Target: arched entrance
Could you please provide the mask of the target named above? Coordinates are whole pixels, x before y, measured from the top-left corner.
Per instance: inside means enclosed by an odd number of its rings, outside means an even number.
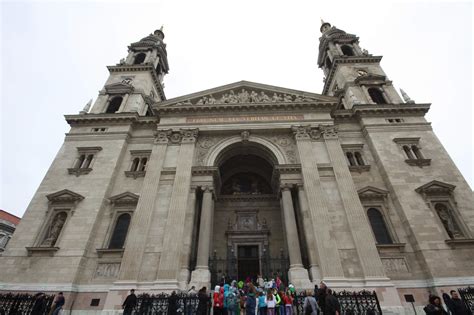
[[[267,148],[261,144],[247,141],[234,143],[224,148],[216,157],[214,164],[218,169],[219,178],[215,181],[216,197],[214,208],[213,229],[210,265],[211,279],[211,285],[232,279],[245,280],[249,278],[254,279],[260,274],[265,278],[274,278],[279,277],[287,282],[288,261],[280,202],[278,197],[279,183],[275,170],[278,160],[276,156]]]

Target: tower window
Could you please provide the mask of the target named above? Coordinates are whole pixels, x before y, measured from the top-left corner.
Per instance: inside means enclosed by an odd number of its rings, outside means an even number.
[[[140,53],[135,56],[134,62],[133,64],[135,65],[142,64],[144,61],[146,57],[146,54],[144,53]]]
[[[421,148],[419,144],[419,138],[396,138],[392,140],[397,143],[401,149],[402,149],[406,156],[405,162],[410,165],[415,165],[420,167],[427,166],[431,164],[431,159],[425,158],[421,151]]]
[[[68,169],[69,174],[73,174],[77,176],[89,173],[92,169],[92,165],[94,161],[95,155],[103,148],[99,147],[83,147],[81,148],[77,148],[78,152],[78,156],[74,162],[73,167]]]
[[[120,215],[117,219],[115,226],[109,245],[109,249],[120,249],[124,246],[129,226],[131,218],[130,214],[129,213],[125,213]]]
[[[346,45],[343,45],[341,48],[342,51],[345,56],[354,56],[354,54],[353,50],[350,46]]]
[[[366,165],[360,151],[346,151],[346,156],[349,166],[364,166]]]
[[[377,88],[370,88],[369,87],[368,92],[373,102],[377,104],[385,104],[387,103],[381,91]]]
[[[367,215],[372,229],[376,240],[377,244],[392,244],[393,242],[391,238],[384,220],[382,213],[378,209],[374,208],[369,208],[367,211]]]
[[[107,108],[106,113],[114,113],[118,111],[122,103],[123,99],[121,96],[115,96],[110,102]]]
[[[146,168],[151,152],[150,150],[135,150],[131,151],[131,158],[130,167],[128,171],[125,171],[125,175],[128,177],[132,177],[135,179],[138,177],[144,177],[146,172]]]
[[[350,166],[354,166],[356,165],[355,162],[354,157],[352,153],[353,152],[346,152],[346,156]]]

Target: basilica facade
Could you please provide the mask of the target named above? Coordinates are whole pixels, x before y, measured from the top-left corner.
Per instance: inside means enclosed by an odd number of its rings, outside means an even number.
[[[66,295],[66,309],[80,313],[117,312],[129,289],[152,293],[206,286],[225,280],[253,278],[259,273],[267,278],[279,277],[301,289],[313,287],[323,280],[336,290],[375,290],[383,309],[388,313],[402,313],[412,305],[405,303],[405,294],[412,294],[417,305],[426,304],[428,294],[474,284],[474,204],[472,191],[424,117],[431,105],[413,102],[402,90],[399,95],[380,66],[382,56],[375,56],[359,46],[358,37],[322,22],[318,64],[326,76],[322,94],[242,81],[166,100],[162,82],[169,68],[162,29],[130,45],[128,56],[109,68],[110,75],[94,104],[89,104],[78,114],[64,116],[71,128],[0,261],[0,291],[63,291]]]

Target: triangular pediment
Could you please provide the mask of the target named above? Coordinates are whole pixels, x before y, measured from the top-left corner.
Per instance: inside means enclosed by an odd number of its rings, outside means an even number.
[[[363,188],[358,190],[359,198],[362,199],[381,199],[385,198],[388,194],[388,191],[371,186],[367,186]]]
[[[129,192],[126,192],[110,197],[109,200],[112,204],[119,205],[132,205],[137,204],[139,199],[139,195]]]
[[[416,192],[423,194],[433,195],[446,194],[451,194],[453,190],[454,190],[456,186],[446,183],[435,180],[432,181],[415,189]]]
[[[117,82],[119,83],[115,83],[107,85],[104,87],[107,93],[114,94],[118,94],[129,93],[133,92],[134,88],[133,86],[125,82]]]
[[[246,81],[240,81],[234,83],[174,98],[160,103],[159,106],[191,106],[214,105],[228,105],[243,104],[282,103],[337,103],[338,99],[333,97],[325,96],[318,94],[257,83]]]
[[[47,199],[52,203],[72,203],[83,200],[84,196],[74,192],[67,189],[66,189],[50,194],[46,195]]]

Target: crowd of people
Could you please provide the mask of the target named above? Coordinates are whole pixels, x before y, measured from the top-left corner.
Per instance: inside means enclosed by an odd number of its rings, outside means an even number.
[[[454,290],[450,291],[451,296],[448,294],[442,291],[443,304],[440,297],[435,295],[430,295],[429,299],[429,303],[424,308],[425,313],[428,315],[472,315],[472,312],[468,308],[464,302],[459,296],[458,292]]]
[[[260,275],[254,284],[249,278],[245,281],[233,281],[229,284],[223,283],[214,287],[212,294],[212,306],[214,315],[293,315],[295,305],[296,291],[292,283],[287,286],[278,277],[274,280],[266,281]],[[316,315],[322,312],[329,315],[339,315],[341,310],[340,305],[336,297],[332,294],[332,290],[328,288],[325,282],[321,282],[319,288],[316,286],[314,290],[307,290],[304,297],[303,308],[305,315]]]

